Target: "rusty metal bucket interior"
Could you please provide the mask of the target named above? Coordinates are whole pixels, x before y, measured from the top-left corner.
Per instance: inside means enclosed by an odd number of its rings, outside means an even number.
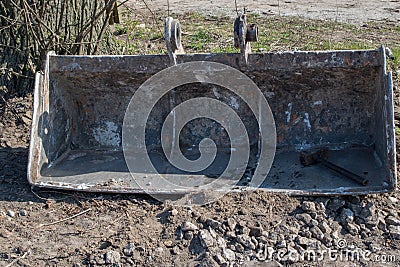
[[[263,190],[296,194],[363,194],[392,191],[396,184],[396,173],[391,72],[386,72],[385,49],[381,47],[377,50],[306,52],[261,53],[249,54],[247,65],[240,64],[240,54],[209,54],[177,55],[177,63],[197,61],[212,61],[222,63],[240,70],[254,81],[267,99],[275,120],[277,138],[275,158],[271,169],[261,186]],[[125,111],[133,95],[142,83],[156,73],[170,66],[170,58],[166,55],[115,56],[61,56],[49,53],[44,73],[37,73],[34,97],[34,117],[32,126],[28,175],[30,183],[37,186],[88,191],[143,193],[127,167],[122,149],[122,128]],[[234,108],[246,127],[252,147],[248,164],[249,170],[257,164],[258,128],[248,106],[236,95],[225,88],[216,85],[195,83],[178,87],[164,96],[153,109],[147,125],[149,133],[146,140],[156,168],[162,170],[168,163],[163,155],[160,144],[160,130],[163,122],[172,108],[188,99],[203,96],[217,99]],[[182,131],[180,138],[182,149],[195,156],[199,141],[206,137],[213,139],[219,150],[214,163],[203,172],[181,175],[184,180],[186,175],[218,177],[226,164],[229,153],[224,152],[229,145],[229,139],[220,127],[208,119],[198,119],[190,122]],[[370,184],[362,185],[319,164],[305,167],[299,162],[299,151],[321,147],[328,148],[329,160],[353,172],[368,178]],[[247,181],[245,176],[238,184],[238,190],[245,188]],[[158,193],[173,193],[169,189]],[[245,173],[251,179],[251,171]]]

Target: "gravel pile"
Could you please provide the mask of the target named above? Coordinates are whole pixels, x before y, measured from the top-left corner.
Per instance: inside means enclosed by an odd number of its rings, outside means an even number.
[[[262,227],[262,222],[258,223],[253,221],[239,220],[231,218],[222,219],[205,218],[193,212],[193,220],[182,222],[176,229],[177,244],[171,248],[171,252],[175,253],[183,248],[189,250],[190,254],[197,255],[201,260],[201,266],[234,266],[240,264],[252,262],[264,263],[269,262],[275,265],[311,262],[319,261],[320,251],[332,251],[342,255],[351,249],[358,247],[357,242],[350,244],[351,240],[364,240],[370,237],[388,237],[394,239],[400,239],[400,224],[399,215],[394,207],[388,211],[380,210],[370,201],[361,201],[359,197],[352,197],[346,200],[342,198],[320,198],[313,201],[302,201],[300,206],[295,211],[286,221],[279,222],[274,228],[279,231],[268,231]],[[380,250],[379,246],[370,242],[364,242],[363,247],[372,253]],[[169,216],[174,217],[179,213],[176,209],[172,209]],[[397,198],[388,199],[394,206],[397,202]]]

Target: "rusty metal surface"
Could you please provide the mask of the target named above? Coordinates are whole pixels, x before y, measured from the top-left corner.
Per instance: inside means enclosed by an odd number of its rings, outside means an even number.
[[[272,168],[262,187],[270,191],[282,191],[294,194],[361,194],[390,191],[395,188],[396,174],[391,73],[386,73],[384,49],[360,51],[300,52],[249,54],[247,66],[240,63],[241,54],[211,54],[177,55],[177,63],[196,61],[213,61],[226,64],[241,70],[255,82],[267,99],[274,115],[277,131],[277,154]],[[122,192],[142,192],[129,173],[124,162],[121,144],[122,123],[126,108],[132,96],[140,85],[154,74],[169,66],[170,62],[169,56],[58,56],[49,54],[45,73],[37,75],[28,175],[29,181],[38,186],[93,191]],[[146,142],[158,165],[166,166],[165,160],[160,154],[160,129],[167,115],[173,107],[191,98],[203,96],[217,99],[225,103],[237,112],[247,129],[252,146],[250,165],[256,161],[258,134],[257,123],[248,106],[238,97],[226,89],[215,85],[206,85],[198,83],[182,86],[165,95],[154,108],[147,124]],[[364,187],[317,166],[303,167],[298,160],[299,150],[326,146],[334,152],[332,160],[355,172],[367,172],[370,184]],[[196,146],[205,136],[213,139],[221,151],[229,147],[229,138],[221,127],[207,119],[198,119],[188,124],[181,133],[181,142],[188,154],[197,154]],[[220,157],[211,172],[216,175],[230,153],[219,152]],[[179,193],[170,188],[159,193]],[[182,172],[182,179],[188,179],[188,175]],[[210,173],[199,173],[210,177]]]

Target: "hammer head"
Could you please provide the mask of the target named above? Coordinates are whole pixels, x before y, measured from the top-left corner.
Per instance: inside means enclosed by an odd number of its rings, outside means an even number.
[[[302,165],[307,166],[319,163],[320,162],[319,159],[325,159],[325,161],[328,157],[328,151],[325,147],[324,149],[313,150],[303,151],[300,152],[300,161]]]

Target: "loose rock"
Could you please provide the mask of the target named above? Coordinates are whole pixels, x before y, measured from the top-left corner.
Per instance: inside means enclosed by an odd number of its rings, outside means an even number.
[[[249,248],[253,249],[254,244],[251,243],[251,239],[250,236],[243,234],[242,235],[238,235],[236,239],[238,243],[242,244],[245,248]]]
[[[173,216],[177,216],[178,214],[178,210],[174,209],[173,208],[170,212],[170,215]]]
[[[236,257],[235,254],[232,250],[228,248],[224,248],[223,250],[223,254],[226,260],[231,261],[235,261]]]
[[[338,210],[344,206],[346,202],[343,199],[339,198],[335,198],[331,200],[330,200],[327,206],[328,209],[334,212],[338,212],[336,211]]]
[[[255,226],[251,226],[249,227],[250,231],[249,233],[251,237],[252,236],[258,237],[262,236],[263,230],[263,229],[264,228]]]
[[[171,249],[171,253],[175,255],[179,255],[181,252],[178,246],[176,246]]]
[[[11,217],[15,217],[15,212],[11,210],[8,210],[7,213],[7,215]]]
[[[119,252],[112,250],[108,251],[105,255],[105,263],[108,264],[116,264],[120,262],[120,256]]]
[[[133,251],[134,245],[131,243],[128,244],[128,245],[123,248],[123,253],[124,255],[129,257],[133,255]]]
[[[229,232],[226,232],[225,236],[229,238],[236,238],[236,236],[235,232],[231,231],[227,231]]]
[[[170,248],[174,246],[174,242],[171,240],[166,240],[163,242],[166,247]]]
[[[324,236],[323,231],[322,233],[321,229],[318,228],[320,227],[315,226],[313,227],[312,228],[311,226],[310,231],[313,237],[319,239],[317,240],[322,240]]]
[[[225,265],[226,263],[226,261],[222,255],[218,254],[214,255],[214,258],[217,263],[221,265]]]
[[[332,231],[328,224],[324,221],[322,221],[319,225],[319,227],[323,233],[329,235]]]
[[[234,231],[237,223],[236,222],[234,219],[230,218],[227,219],[227,224],[231,231]]]
[[[191,240],[193,237],[194,236],[193,231],[188,231],[184,232],[184,239],[189,240]]]
[[[340,216],[341,221],[344,225],[350,223],[352,223],[354,219],[354,214],[352,210],[344,208],[341,213]]]
[[[297,243],[302,246],[308,246],[309,242],[309,239],[305,237],[300,236],[298,237],[297,238]]]
[[[314,212],[316,211],[316,207],[314,202],[306,201],[305,200],[302,204],[302,209],[307,212]]]
[[[204,229],[205,230],[200,230],[198,235],[202,246],[204,248],[209,248],[214,246],[214,240],[209,231]]]
[[[389,225],[388,228],[389,231],[391,236],[395,239],[400,240],[400,226]]]
[[[346,228],[350,234],[355,235],[357,235],[360,229],[361,228],[357,225],[353,223],[348,223],[346,226]]]
[[[302,214],[298,214],[294,217],[297,219],[302,221],[308,225],[311,221],[312,219],[310,215],[306,213],[300,213]]]
[[[220,228],[218,227],[222,224],[221,223],[215,220],[211,219],[207,219],[206,222],[207,225],[215,229],[218,228]]]
[[[399,220],[393,216],[388,216],[385,220],[386,224],[397,226],[399,226],[400,224],[400,220]]]
[[[25,210],[21,210],[20,213],[21,216],[27,216],[27,211]]]
[[[183,232],[192,231],[198,230],[198,227],[194,224],[190,222],[184,222],[181,227],[181,228]]]

